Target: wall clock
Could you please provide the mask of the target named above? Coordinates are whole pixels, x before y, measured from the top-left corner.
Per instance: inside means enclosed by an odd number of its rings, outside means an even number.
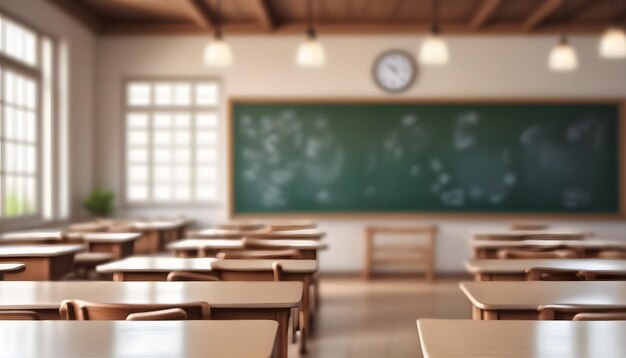
[[[373,77],[376,84],[385,91],[392,93],[399,93],[404,91],[411,87],[415,80],[417,75],[417,65],[413,56],[408,52],[401,50],[389,50],[378,56],[374,62],[373,67]]]

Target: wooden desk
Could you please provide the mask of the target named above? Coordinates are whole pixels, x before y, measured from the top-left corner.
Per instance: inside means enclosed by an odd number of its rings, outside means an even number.
[[[586,259],[519,259],[513,260],[473,259],[465,261],[465,266],[468,271],[473,274],[476,281],[525,281],[525,269],[536,267],[566,269],[595,272],[600,273],[622,274],[626,277],[626,260]]]
[[[283,230],[279,231],[257,232],[249,232],[245,234],[245,238],[264,239],[296,239],[315,240],[319,240],[325,236],[325,232],[321,231],[317,229],[302,229],[300,230]]]
[[[219,229],[237,231],[254,231],[266,229],[266,225],[262,223],[252,222],[245,222],[241,221],[239,222],[229,222],[216,225],[216,227]]]
[[[272,356],[278,324],[274,321],[262,320],[208,321],[44,321],[40,322],[26,321],[0,321],[0,343],[3,357],[43,357],[60,358],[73,357],[77,358],[98,357],[214,357],[268,358]],[[246,344],[240,344],[243,338]]]
[[[309,328],[311,311],[310,301],[313,276],[318,270],[317,260],[222,260],[211,258],[146,257],[145,257],[130,257],[122,260],[98,266],[95,270],[99,273],[113,274],[113,281],[165,281],[169,273],[173,271],[183,271],[198,272],[208,274],[214,274],[224,281],[273,281],[272,263],[280,262],[283,268],[283,277],[285,281],[297,281],[303,283],[302,300],[303,327]],[[301,350],[306,352],[306,334],[302,332]]]
[[[4,280],[4,275],[7,274],[23,272],[25,269],[25,264],[21,263],[0,263],[0,281]]]
[[[585,258],[591,258],[598,257],[598,253],[604,250],[611,249],[617,249],[626,250],[626,241],[599,239],[595,239],[583,240],[535,240],[503,241],[473,240],[469,241],[473,249],[475,258],[482,259],[488,259],[497,258],[497,251],[501,249],[544,248],[553,248],[557,247],[568,248],[576,250]]]
[[[204,229],[202,230],[189,232],[186,238],[189,239],[242,239],[244,236],[244,232],[236,230],[211,229]]]
[[[132,255],[134,250],[134,243],[143,236],[139,233],[89,233],[82,236],[83,240],[88,243],[90,252],[102,252],[111,253],[115,259],[120,259]]]
[[[221,320],[246,319],[279,321],[279,332],[277,340],[279,357],[287,357],[287,337],[290,309],[300,307],[303,285],[298,282],[78,282],[74,281],[62,282],[14,282],[2,281],[0,285],[0,310],[34,310],[44,319],[59,319],[59,308],[62,301],[71,298],[103,303],[154,304],[172,304],[201,301],[207,302],[211,307],[212,319]],[[245,337],[240,335],[243,344]]]
[[[177,257],[197,257],[201,249],[213,255],[219,252],[245,250],[266,250],[289,249],[296,249],[301,253],[303,259],[317,259],[317,251],[322,250],[327,248],[327,244],[323,243],[318,240],[270,240],[258,239],[234,240],[212,239],[187,239],[168,244],[167,249],[174,252]]]
[[[581,240],[590,234],[585,232],[557,230],[507,230],[505,231],[479,232],[473,233],[473,239],[476,240],[527,240],[531,239],[538,240],[546,239],[551,240]]]
[[[573,321],[486,321],[422,319],[417,322],[422,351],[425,357],[434,358],[467,357],[515,358],[528,357],[556,358],[571,357],[596,357],[617,358],[626,357],[626,345],[623,340],[626,335],[626,322],[616,321],[577,322]]]
[[[327,244],[319,240],[301,240],[279,239],[275,240],[271,239],[246,239],[246,248],[251,249],[270,249],[274,250],[279,249],[297,249],[302,255],[302,259],[318,259],[318,251],[324,250],[328,248]]]
[[[9,245],[7,246],[0,246],[0,261],[5,263],[19,261],[26,265],[25,271],[8,276],[6,280],[57,280],[74,269],[74,255],[85,250],[86,245]]]
[[[163,251],[167,243],[178,240],[180,232],[182,231],[187,224],[184,220],[175,220],[173,221],[157,221],[135,222],[132,225],[133,231],[137,231],[142,233],[143,237],[137,241],[136,241],[134,250],[139,253],[147,253],[154,254]]]
[[[50,231],[36,231],[14,232],[7,233],[0,236],[0,244],[19,244],[23,245],[38,244],[47,244],[60,243],[64,241],[64,236],[62,232],[57,230],[52,230]]]
[[[86,233],[103,232],[108,231],[109,227],[106,222],[92,221],[94,222],[88,222],[78,223],[72,224],[67,226],[67,231],[71,233]]]
[[[303,220],[287,220],[283,221],[274,221],[267,223],[267,227],[269,231],[278,231],[295,230],[312,229],[317,227],[317,224],[315,222]]]
[[[460,282],[461,291],[468,297],[472,305],[472,317],[477,320],[516,319],[538,319],[538,307],[544,305],[559,304],[611,306],[626,306],[626,282],[622,281],[544,281],[510,282],[501,281],[497,282]]]

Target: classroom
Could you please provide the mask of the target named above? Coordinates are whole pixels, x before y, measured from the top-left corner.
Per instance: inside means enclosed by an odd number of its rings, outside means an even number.
[[[55,357],[374,358],[535,357],[539,358],[626,357],[626,0],[0,0],[0,357]]]

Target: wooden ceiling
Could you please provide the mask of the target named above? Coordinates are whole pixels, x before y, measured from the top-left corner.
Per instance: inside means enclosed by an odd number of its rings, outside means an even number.
[[[524,34],[545,33],[557,33],[565,21],[569,31],[575,33],[589,33],[600,32],[613,21],[626,26],[626,0],[439,0],[439,16],[442,30],[446,33]],[[205,34],[211,32],[216,22],[217,0],[46,0],[57,5],[96,32],[102,34]],[[419,33],[428,31],[430,18],[430,0],[313,0],[316,27],[321,34],[354,34]],[[284,34],[303,33],[306,21],[306,0],[223,0],[221,17],[225,34]]]

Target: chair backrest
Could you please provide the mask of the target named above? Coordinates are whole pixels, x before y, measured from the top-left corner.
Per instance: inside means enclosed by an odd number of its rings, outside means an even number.
[[[573,318],[574,321],[618,321],[626,320],[626,313],[612,312],[614,313],[580,313],[576,314]]]
[[[598,253],[598,258],[607,259],[626,259],[626,250],[603,250]]]
[[[527,281],[579,281],[584,280],[584,277],[579,270],[563,269],[559,268],[537,267],[534,267],[525,269],[525,277]]]
[[[626,306],[612,306],[610,307],[594,305],[545,305],[538,308],[540,320],[571,320],[577,315],[582,313],[589,314],[593,313],[594,314],[612,314],[617,313],[626,314]]]
[[[292,249],[288,249],[284,250],[249,250],[226,252],[220,252],[215,256],[219,259],[297,259],[301,258],[299,251]]]
[[[192,272],[178,271],[174,271],[169,273],[167,277],[167,281],[221,281],[218,277],[202,274]]]
[[[549,225],[544,223],[525,223],[519,222],[521,223],[513,223],[510,225],[510,229],[513,230],[532,231],[547,230],[549,229]]]
[[[63,319],[70,320],[126,320],[128,316],[134,313],[140,313],[163,310],[173,308],[179,308],[184,310],[189,320],[199,320],[210,319],[210,306],[205,302],[197,302],[174,304],[109,304],[95,303],[79,300],[72,299],[70,300],[64,300],[61,305],[60,314]]]
[[[129,314],[125,320],[132,321],[145,321],[168,320],[187,320],[188,316],[184,310],[179,308],[172,308],[163,310]]]
[[[618,271],[592,271],[582,270],[580,273],[583,278],[588,281],[599,281],[603,280],[610,281],[622,281],[626,280],[626,272]]]
[[[529,249],[499,249],[496,254],[498,259],[565,259],[578,258],[579,256],[578,252],[574,250],[570,249],[543,249],[539,250]]]
[[[0,311],[0,320],[40,320],[39,316],[36,312],[32,311],[18,310],[13,311]]]
[[[226,281],[283,281],[284,279],[283,267],[281,263],[277,261],[272,263],[272,270],[247,270],[243,271],[239,270],[230,270],[219,267],[214,267],[213,271],[218,273],[221,280]]]

